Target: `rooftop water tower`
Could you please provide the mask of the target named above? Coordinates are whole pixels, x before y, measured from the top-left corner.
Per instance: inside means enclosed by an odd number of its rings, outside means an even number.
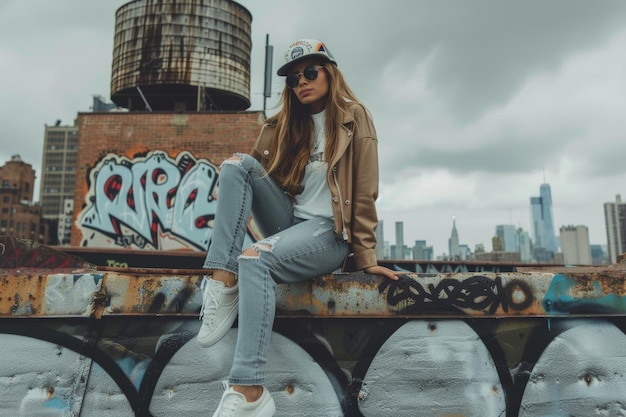
[[[111,86],[111,98],[117,105],[133,111],[152,110],[168,111],[223,110],[235,111],[247,109],[250,105],[250,86],[251,14],[246,8],[231,0],[134,0],[117,9],[116,17]]]

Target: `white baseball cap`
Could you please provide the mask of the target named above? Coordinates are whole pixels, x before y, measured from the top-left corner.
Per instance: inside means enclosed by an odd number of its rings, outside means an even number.
[[[326,62],[331,62],[337,65],[337,63],[334,57],[323,42],[313,39],[299,39],[291,44],[284,53],[285,60],[285,64],[280,67],[277,72],[278,75],[283,76],[287,75],[289,68],[295,63],[307,58],[316,57],[323,58]]]

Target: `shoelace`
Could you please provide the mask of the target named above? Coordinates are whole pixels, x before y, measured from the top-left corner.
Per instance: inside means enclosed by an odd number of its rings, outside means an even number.
[[[242,401],[240,395],[233,393],[228,393],[223,396],[218,407],[219,412],[220,410],[220,417],[230,417],[234,416],[240,405]],[[229,389],[227,381],[222,381],[222,384],[225,391]]]
[[[216,297],[219,297],[220,293],[216,295],[213,294],[208,287],[210,284],[208,278],[204,278],[201,284],[201,289],[203,293],[203,302],[199,319],[204,321],[206,317],[210,319],[210,324],[212,324],[215,317],[215,311],[217,310],[217,306],[218,302]]]

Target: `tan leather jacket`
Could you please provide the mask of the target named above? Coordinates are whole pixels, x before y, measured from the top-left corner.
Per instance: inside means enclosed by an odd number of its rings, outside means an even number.
[[[350,243],[353,251],[355,267],[360,270],[377,264],[375,231],[378,222],[375,201],[378,195],[378,163],[377,138],[373,122],[364,107],[357,103],[349,103],[350,115],[344,117],[338,138],[339,145],[337,155],[329,164],[330,169],[327,174],[327,180],[332,196],[332,206],[335,224],[335,232]],[[271,147],[269,145],[274,136],[275,125],[265,124],[250,154],[266,166]]]

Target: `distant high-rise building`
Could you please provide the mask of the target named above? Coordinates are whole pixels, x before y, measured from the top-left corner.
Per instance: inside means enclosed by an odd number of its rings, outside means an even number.
[[[432,260],[433,254],[433,246],[428,246],[426,240],[416,240],[414,245],[412,249],[412,256],[413,260]]]
[[[388,241],[385,241],[384,244],[384,259],[391,259],[391,250],[390,245]]]
[[[449,239],[449,260],[461,260],[461,255],[459,245],[459,239],[458,232],[456,226],[455,219],[453,216],[453,225],[450,238]]]
[[[424,260],[434,260],[434,252],[432,244],[423,248],[423,254]]]
[[[608,202],[604,204],[605,221],[607,234],[608,252],[609,261],[611,264],[616,263],[617,257],[623,253],[626,249],[626,203],[623,203],[621,199],[621,195],[617,194],[615,203]]]
[[[503,242],[501,237],[497,236],[493,236],[492,239],[492,251],[495,252],[502,252],[504,251],[504,247]]]
[[[534,243],[535,247],[543,248],[548,252],[558,252],[558,245],[553,225],[552,204],[550,184],[544,183],[540,187],[540,197],[530,197],[531,211],[531,220]]]
[[[519,247],[516,228],[514,225],[496,225],[496,236],[500,238],[502,246],[502,250],[508,252],[519,252]]]
[[[41,220],[41,206],[33,204],[33,197],[35,177],[35,172],[30,164],[23,162],[19,155],[13,155],[10,161],[0,167],[0,235],[7,235],[39,242],[45,244],[51,244],[49,237],[49,229],[47,223]]]
[[[575,226],[571,225],[569,226],[562,226],[560,229],[560,242],[565,264],[576,265],[588,265],[592,264],[591,252],[588,229],[586,226],[581,225]]]
[[[521,228],[516,231],[517,235],[517,239],[519,250],[520,257],[520,261],[524,263],[528,263],[532,261],[531,239],[530,238],[529,233],[525,231]]]
[[[395,223],[395,242],[396,240],[394,258],[400,260],[404,259],[404,249],[403,226],[403,221],[399,221]]]
[[[59,121],[53,126],[45,126],[42,165],[42,173],[40,185],[40,197],[43,218],[57,222],[65,210],[65,200],[74,198],[74,193],[76,173],[77,144],[78,130],[77,126],[61,126]],[[57,230],[52,231],[56,236]]]
[[[383,220],[379,220],[376,230],[376,238],[377,242],[376,249],[376,255],[379,260],[385,259],[384,232],[384,227]]]
[[[71,223],[73,215],[73,209],[74,203],[73,199],[66,199],[64,202],[64,210],[59,217],[58,222],[58,229],[57,233],[58,239],[58,244],[62,246],[71,244]]]
[[[472,253],[470,247],[466,244],[459,244],[459,246],[460,260],[464,261],[469,260],[472,258]]]
[[[608,262],[607,252],[603,246],[603,245],[595,244],[597,245],[590,245],[591,249],[592,260],[592,264],[597,265],[606,265]]]

